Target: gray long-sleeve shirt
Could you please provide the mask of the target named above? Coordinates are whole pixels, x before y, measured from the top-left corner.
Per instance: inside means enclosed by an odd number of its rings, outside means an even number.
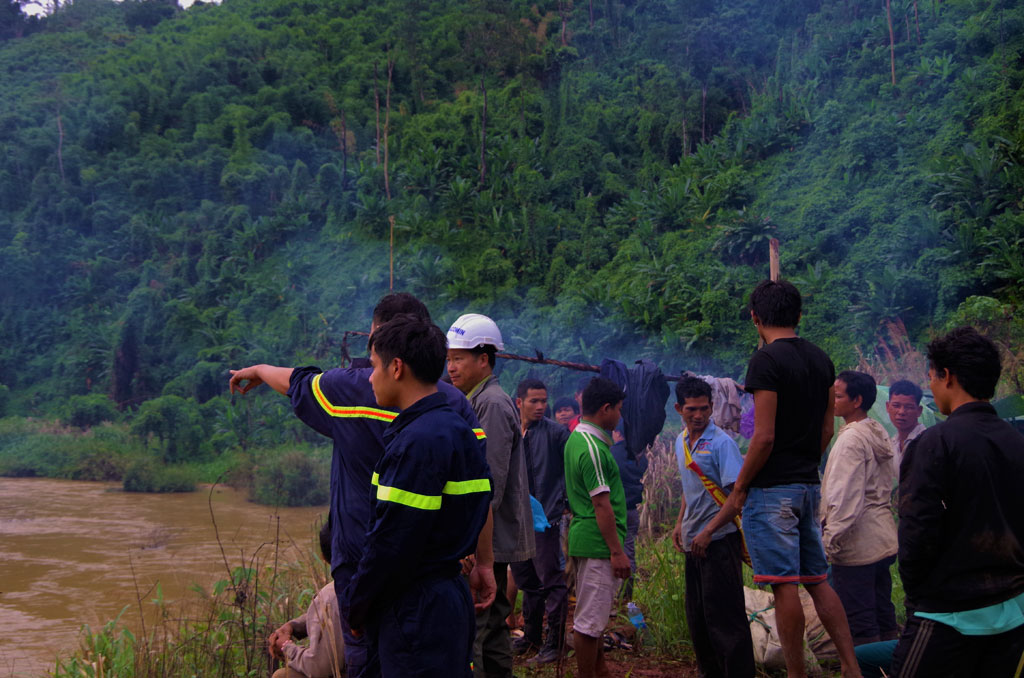
[[[503,391],[496,377],[491,375],[471,391],[467,397],[486,435],[486,456],[492,475],[493,547],[495,561],[501,563],[521,562],[529,559],[536,553],[529,494],[527,469],[521,429],[519,412],[510,396]]]

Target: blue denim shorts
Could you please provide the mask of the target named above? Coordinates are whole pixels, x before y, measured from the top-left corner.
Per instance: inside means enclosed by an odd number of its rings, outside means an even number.
[[[822,544],[818,514],[820,499],[820,484],[788,484],[766,488],[750,488],[743,510],[742,521],[745,538],[753,566],[755,584],[764,585],[789,583],[816,584],[826,581],[828,568]]]

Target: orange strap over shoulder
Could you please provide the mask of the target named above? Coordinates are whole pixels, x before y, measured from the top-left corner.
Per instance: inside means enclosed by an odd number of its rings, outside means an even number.
[[[687,468],[697,474],[705,488],[719,507],[723,506],[727,499],[727,496],[721,488],[709,478],[703,472],[693,458],[689,447],[688,436],[685,430],[682,435],[685,458]],[[753,566],[748,552],[741,524],[741,516],[737,515],[732,519],[739,531],[741,539],[743,562],[749,566]]]

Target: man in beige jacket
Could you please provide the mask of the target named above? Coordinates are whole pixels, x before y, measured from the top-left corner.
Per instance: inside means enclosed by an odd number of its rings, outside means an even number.
[[[845,421],[829,456],[822,481],[821,513],[823,528],[823,545],[831,566],[832,584],[844,606],[855,645],[898,638],[894,607],[891,601],[891,569],[897,550],[897,532],[890,504],[891,492],[896,474],[893,451],[884,427],[866,415],[876,398],[876,383],[870,375],[854,371],[843,371],[835,380],[835,414]]]
[[[335,678],[344,675],[344,644],[336,594],[333,581],[329,581],[315,596],[305,614],[282,625],[272,633],[267,642],[270,656],[284,661],[285,665],[274,673],[272,678]],[[331,563],[331,533],[326,521],[320,532],[321,553],[326,563]],[[309,637],[308,645],[299,645],[293,641]]]

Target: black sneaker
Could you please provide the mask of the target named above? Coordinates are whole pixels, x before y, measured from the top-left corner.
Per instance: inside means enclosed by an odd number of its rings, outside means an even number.
[[[544,647],[533,657],[527,661],[527,663],[536,664],[547,664],[557,662],[561,656],[561,652],[556,647]]]
[[[514,655],[519,656],[527,653],[536,648],[536,645],[525,636],[521,636],[512,641],[512,651]]]

